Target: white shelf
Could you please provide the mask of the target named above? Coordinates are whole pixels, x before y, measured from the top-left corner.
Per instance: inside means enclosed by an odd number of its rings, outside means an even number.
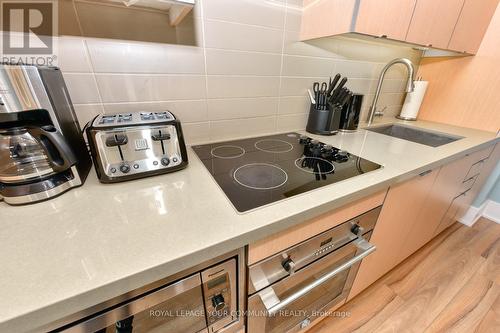
[[[179,24],[182,20],[192,9],[195,3],[195,0],[108,0],[115,3],[119,3],[128,7],[134,7],[146,9],[152,9],[156,10],[165,11],[169,13],[170,25],[175,26]]]

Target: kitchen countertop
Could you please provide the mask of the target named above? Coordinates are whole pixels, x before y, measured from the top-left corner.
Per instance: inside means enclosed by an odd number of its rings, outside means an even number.
[[[381,169],[303,194],[242,214],[237,212],[190,148],[188,169],[174,173],[123,183],[108,185],[100,184],[92,170],[85,185],[52,200],[22,207],[12,207],[0,201],[0,246],[2,273],[0,279],[0,332],[21,332],[35,330],[51,322],[127,292],[279,231],[410,178],[420,173],[451,161],[469,152],[476,151],[500,140],[494,133],[419,121],[409,125],[466,137],[461,140],[436,148],[426,146],[363,130],[329,137],[311,136],[336,147],[383,165]]]

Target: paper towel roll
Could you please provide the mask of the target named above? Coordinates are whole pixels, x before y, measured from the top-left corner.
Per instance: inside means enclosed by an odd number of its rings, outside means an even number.
[[[428,81],[414,81],[414,91],[410,93],[407,93],[404,104],[400,113],[399,118],[409,120],[414,120],[416,119],[426,91],[428,85]]]

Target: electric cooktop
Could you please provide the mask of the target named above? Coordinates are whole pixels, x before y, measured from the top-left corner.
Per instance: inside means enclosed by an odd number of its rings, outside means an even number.
[[[372,162],[295,132],[275,135],[194,146],[192,148],[237,210],[243,212],[268,204],[272,203],[381,168],[381,165]]]

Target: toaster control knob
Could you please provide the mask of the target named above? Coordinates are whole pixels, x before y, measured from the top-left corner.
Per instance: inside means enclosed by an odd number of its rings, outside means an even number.
[[[126,164],[124,164],[120,166],[120,171],[123,173],[128,173],[130,170],[130,166]]]
[[[169,158],[165,157],[161,159],[161,163],[163,166],[167,166],[171,163],[170,162]]]
[[[217,294],[219,295],[215,295],[212,299],[212,304],[215,310],[217,311],[221,311],[225,306],[225,300],[222,294]]]

